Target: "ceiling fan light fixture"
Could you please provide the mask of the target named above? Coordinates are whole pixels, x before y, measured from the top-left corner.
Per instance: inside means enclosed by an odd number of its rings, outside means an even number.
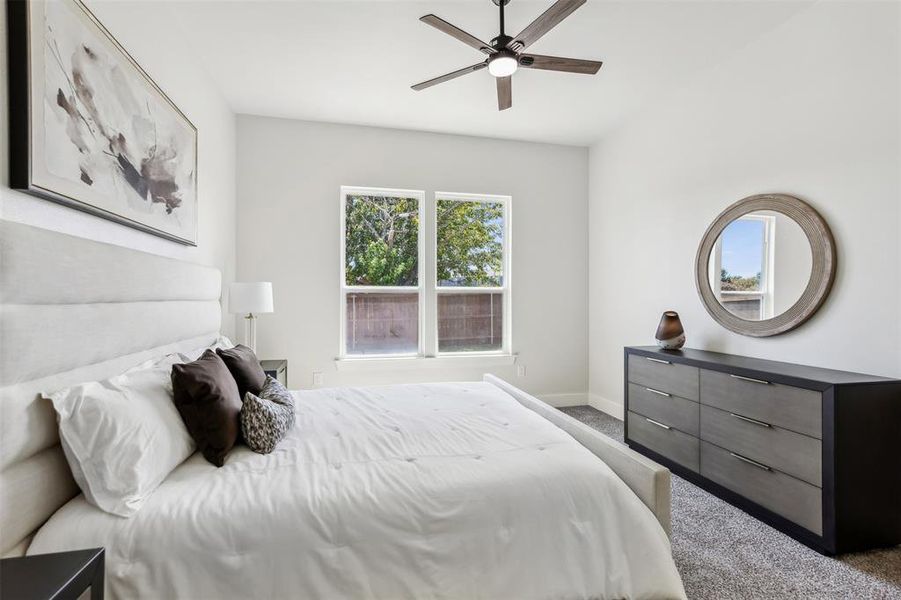
[[[506,77],[512,75],[518,69],[518,60],[512,53],[508,53],[501,51],[490,58],[488,64],[488,69],[491,75],[495,77]]]

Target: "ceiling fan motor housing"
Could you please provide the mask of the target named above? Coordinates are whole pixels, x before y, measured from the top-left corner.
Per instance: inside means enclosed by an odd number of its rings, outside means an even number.
[[[506,34],[501,34],[491,40],[491,46],[496,50],[500,50],[507,47],[508,43],[514,39]]]

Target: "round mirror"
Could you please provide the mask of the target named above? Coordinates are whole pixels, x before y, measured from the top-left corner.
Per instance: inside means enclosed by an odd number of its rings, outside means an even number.
[[[696,278],[699,293],[709,313],[725,327],[738,333],[754,336],[770,336],[790,330],[807,320],[825,300],[834,279],[835,261],[834,241],[826,223],[814,209],[797,198],[778,193],[745,198],[726,209],[708,229],[701,243],[697,257]]]

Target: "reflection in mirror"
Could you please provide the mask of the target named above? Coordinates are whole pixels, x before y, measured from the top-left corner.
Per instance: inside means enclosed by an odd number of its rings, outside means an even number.
[[[773,318],[785,312],[800,299],[810,279],[812,268],[812,253],[810,244],[802,228],[787,215],[773,211],[755,211],[741,216],[728,224],[720,235],[711,251],[708,263],[708,273],[710,286],[720,304],[732,314],[744,320],[759,321]]]

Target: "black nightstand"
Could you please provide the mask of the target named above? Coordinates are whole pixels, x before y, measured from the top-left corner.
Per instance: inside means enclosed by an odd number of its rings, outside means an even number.
[[[287,387],[287,360],[283,359],[275,359],[273,360],[261,360],[260,363],[265,373],[279,381],[283,386]]]
[[[90,587],[90,600],[102,600],[104,595],[104,550],[100,548],[4,559],[0,560],[0,597],[4,600],[76,600]]]

